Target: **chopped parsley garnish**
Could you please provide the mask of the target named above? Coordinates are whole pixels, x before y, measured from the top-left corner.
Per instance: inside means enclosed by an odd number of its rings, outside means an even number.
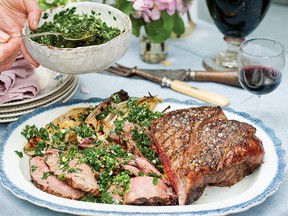
[[[68,8],[54,15],[53,21],[45,21],[43,25],[39,27],[36,33],[47,32],[58,32],[64,34],[65,37],[70,38],[88,38],[80,41],[72,41],[66,40],[59,36],[50,35],[33,38],[33,40],[37,42],[42,44],[49,45],[62,48],[73,48],[83,46],[87,46],[103,44],[120,35],[121,31],[119,28],[109,26],[99,18],[97,18],[97,13],[91,9],[91,14],[80,13],[76,13],[76,7]],[[44,13],[43,19],[47,19],[50,15],[48,13]]]
[[[97,171],[100,172],[99,175],[99,183],[100,191],[106,191],[114,180],[113,173],[120,169],[120,165],[122,164],[126,164],[128,160],[130,160],[134,158],[134,156],[122,149],[120,145],[115,144],[108,147],[104,146],[100,146],[96,149],[94,148],[90,148],[84,149],[85,160]],[[129,181],[130,183],[130,178]],[[129,180],[125,181],[126,182]]]
[[[156,185],[157,185],[159,179],[163,178],[162,177],[154,173],[148,173],[148,176],[153,177],[153,184]]]
[[[119,94],[115,93],[111,95],[111,99],[117,104],[121,103],[122,101],[121,96],[120,98]]]
[[[30,126],[28,125],[27,124],[21,133],[27,140],[30,140],[32,138],[38,137],[43,140],[49,140],[49,134],[47,130],[48,129],[42,128],[41,127],[38,131],[38,128],[34,125]]]
[[[30,139],[35,137],[39,134],[38,129],[35,125],[29,126],[30,125],[26,125],[24,129],[22,130],[21,135],[23,135],[27,140],[31,140]]]
[[[65,141],[65,134],[66,134],[64,130],[64,134],[62,131],[60,131],[56,132],[54,135],[53,133],[52,140],[52,144],[57,145],[55,146],[60,145]]]
[[[135,176],[151,176],[155,185],[161,177],[154,173],[144,173],[139,166],[140,173],[136,174],[125,167],[132,164],[135,157],[128,145],[131,145],[146,158],[163,174],[163,166],[157,154],[152,146],[151,141],[145,130],[150,130],[151,121],[161,116],[162,113],[153,111],[149,109],[149,100],[147,105],[145,99],[140,102],[135,98],[123,97],[116,93],[111,96],[106,104],[100,104],[94,107],[86,108],[75,114],[70,113],[66,117],[55,120],[55,125],[51,122],[42,128],[38,128],[34,125],[25,127],[21,133],[27,140],[27,144],[24,148],[25,152],[35,156],[43,156],[46,163],[49,155],[45,155],[47,150],[52,149],[57,149],[59,160],[59,168],[63,174],[57,175],[58,180],[65,181],[65,176],[70,173],[80,173],[83,169],[73,166],[70,162],[83,163],[87,164],[94,172],[99,188],[100,196],[96,197],[91,194],[86,194],[82,200],[85,201],[101,203],[112,203],[117,202],[113,199],[114,195],[122,197],[130,189],[130,180]],[[45,171],[41,179],[46,179],[54,173]],[[34,165],[30,167],[32,173],[38,167]],[[23,156],[22,152],[15,151],[19,156]],[[122,204],[122,201],[117,200],[118,204]],[[86,118],[93,113],[93,117]],[[65,121],[67,118],[67,125]]]
[[[38,156],[43,156],[45,153],[45,151],[47,147],[47,145],[45,141],[40,141],[35,149],[35,155]]]
[[[122,134],[120,133],[124,130],[123,129],[124,120],[117,120],[113,123],[115,124],[115,129],[114,130],[117,135]]]
[[[83,170],[79,168],[71,167],[73,168],[70,168],[66,171],[69,173],[79,173]]]
[[[52,172],[44,172],[42,178],[40,179],[46,180],[49,176],[53,175]]]
[[[64,181],[65,179],[65,174],[61,174],[57,176],[57,179],[61,181]]]
[[[127,107],[129,108],[128,116],[125,118],[130,122],[135,123],[141,125],[139,126],[143,126],[150,127],[151,123],[152,120],[158,118],[164,114],[161,112],[155,112],[149,109],[147,105],[145,104],[141,106],[138,106],[137,103],[137,99],[133,98],[130,98],[127,103]]]
[[[46,126],[49,126],[47,127],[51,129],[51,132],[55,132],[59,130],[59,127],[55,125],[51,122]]]
[[[105,119],[108,115],[109,114],[109,110],[105,110],[103,111],[99,114],[96,116],[97,121],[98,120],[102,120]]]
[[[34,172],[37,168],[37,166],[33,165],[31,167],[31,171]]]
[[[161,172],[163,172],[162,163],[154,149],[153,150],[152,145],[149,137],[148,136],[141,128],[135,127],[132,131],[132,140],[135,141],[137,146],[142,153],[151,163],[155,165],[157,169]]]
[[[23,158],[23,153],[20,151],[13,151],[19,156],[17,157]]]
[[[96,132],[95,129],[94,129],[90,127],[86,124],[82,124],[81,126],[77,127],[78,126],[74,127],[74,131],[78,134],[77,135],[83,138],[88,138],[94,136],[96,136]]]
[[[64,171],[65,171],[69,169],[70,168],[68,164],[69,164],[70,161],[77,157],[78,153],[77,148],[77,146],[73,145],[69,148],[69,151],[59,151],[60,165],[60,166],[63,172]]]

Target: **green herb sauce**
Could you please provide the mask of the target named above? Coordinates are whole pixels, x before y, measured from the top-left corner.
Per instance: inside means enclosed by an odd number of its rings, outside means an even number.
[[[84,201],[102,203],[114,203],[112,194],[117,194],[121,196],[130,189],[130,180],[134,175],[123,168],[123,165],[127,165],[129,161],[134,160],[136,157],[124,149],[121,145],[109,138],[110,132],[114,132],[120,136],[125,133],[124,126],[125,121],[136,125],[131,131],[132,139],[136,144],[141,153],[162,173],[164,173],[163,166],[157,154],[153,148],[149,136],[145,133],[145,129],[149,129],[152,120],[161,117],[163,113],[150,110],[148,105],[145,104],[139,105],[136,98],[131,98],[124,102],[117,94],[113,94],[110,98],[114,103],[107,105],[97,116],[95,113],[95,118],[100,122],[111,113],[117,117],[113,123],[115,127],[111,128],[107,134],[107,140],[101,140],[95,128],[84,122],[88,115],[94,111],[97,107],[91,107],[84,112],[80,113],[78,117],[72,116],[67,119],[80,119],[78,126],[68,127],[61,127],[50,122],[44,127],[38,128],[34,125],[28,125],[22,130],[21,134],[26,138],[28,142],[37,138],[39,139],[37,145],[34,149],[35,156],[43,156],[48,148],[52,147],[59,150],[60,167],[63,172],[72,173],[80,173],[82,170],[78,168],[69,167],[69,162],[76,158],[82,163],[89,165],[97,174],[97,182],[99,185],[101,195],[98,197],[88,194],[81,200]],[[72,142],[65,142],[65,136],[70,132],[74,132],[80,140]],[[151,173],[145,174],[140,172],[139,175],[145,175],[153,177],[153,184],[157,184],[161,176]],[[80,148],[81,142],[89,138],[90,146],[84,149]],[[45,172],[41,179],[46,179],[53,173]],[[65,180],[64,175],[60,175],[56,178],[60,180]],[[115,104],[122,106],[120,111],[115,108]],[[104,131],[106,125],[101,125],[100,131]],[[21,152],[15,151],[18,156],[23,156]],[[36,166],[31,167],[32,172],[36,170]]]
[[[65,37],[70,38],[83,38],[88,37],[87,39],[79,41],[69,41],[64,39],[60,36],[51,35],[38,37],[31,39],[38,43],[52,46],[62,48],[73,48],[77,47],[86,46],[97,45],[105,43],[116,37],[121,33],[120,29],[114,27],[110,27],[104,22],[100,18],[96,18],[96,12],[91,10],[91,14],[77,14],[75,6],[74,8],[69,8],[56,14],[53,19],[53,21],[46,21],[43,25],[39,27],[36,33],[47,32],[57,32],[62,33]],[[49,14],[44,12],[43,19],[47,19]],[[89,36],[93,35],[93,37],[89,37]]]

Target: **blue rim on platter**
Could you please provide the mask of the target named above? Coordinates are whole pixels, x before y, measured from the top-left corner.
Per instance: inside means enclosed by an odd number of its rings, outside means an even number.
[[[37,108],[32,112],[22,116],[15,122],[11,123],[8,127],[2,143],[0,146],[0,173],[1,181],[4,187],[12,192],[17,197],[28,201],[36,205],[48,208],[55,211],[76,214],[82,214],[91,215],[95,214],[128,215],[155,215],[155,212],[152,207],[147,207],[144,211],[140,210],[133,211],[127,210],[121,207],[121,210],[110,208],[107,211],[108,204],[98,204],[103,207],[98,209],[90,208],[85,209],[73,206],[68,206],[64,204],[50,202],[49,199],[43,199],[36,196],[28,191],[23,190],[21,187],[11,180],[7,174],[7,168],[4,164],[5,162],[4,157],[7,150],[8,140],[14,130],[30,118],[52,110],[63,107],[67,107],[79,104],[83,104],[98,103],[104,100],[100,98],[90,98],[92,99],[84,100],[77,99],[64,103],[56,103],[46,107]],[[271,142],[275,151],[277,162],[275,174],[267,186],[260,193],[248,198],[243,202],[234,205],[222,207],[218,207],[206,210],[205,209],[193,210],[180,210],[188,207],[184,206],[170,212],[163,209],[163,211],[157,211],[157,214],[174,215],[186,215],[190,214],[199,215],[220,215],[245,211],[250,208],[261,203],[269,196],[275,192],[284,178],[286,167],[286,162],[284,159],[285,152],[281,147],[281,140],[275,136],[274,131],[263,124],[261,120],[253,118],[248,114],[243,112],[238,112],[229,107],[223,107],[224,112],[227,112],[245,119],[262,130],[271,140]],[[186,106],[197,106],[208,105],[210,104],[199,103],[192,100],[181,101],[169,98],[164,100],[164,103],[168,103]],[[166,207],[168,210],[170,207]]]

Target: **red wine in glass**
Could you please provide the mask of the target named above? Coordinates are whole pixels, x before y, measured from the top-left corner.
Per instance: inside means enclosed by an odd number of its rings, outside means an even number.
[[[260,66],[247,66],[249,67],[242,68],[239,72],[239,80],[243,88],[252,93],[258,95],[268,94],[269,93],[276,89],[280,84],[282,80],[282,73],[279,71],[270,67]]]
[[[256,95],[258,99],[256,102],[255,107],[256,107],[254,116],[257,117],[257,112],[260,102],[260,95],[267,94],[275,90],[281,83],[285,65],[285,49],[283,44],[270,38],[250,38],[252,39],[245,40],[240,46],[237,58],[238,74],[239,81],[243,88],[248,91]]]
[[[239,46],[246,36],[250,34],[259,24],[262,20],[266,13],[270,5],[271,0],[206,0],[207,5],[211,16],[215,24],[224,36],[224,40],[228,43],[228,49],[222,52],[214,58],[212,63],[210,58],[204,59],[204,65],[208,69],[214,69],[237,68],[237,54]]]

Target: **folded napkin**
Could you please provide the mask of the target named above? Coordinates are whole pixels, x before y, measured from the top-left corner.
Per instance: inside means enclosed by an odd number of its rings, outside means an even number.
[[[20,55],[16,60],[11,69],[4,71],[0,73],[0,104],[2,104],[10,101],[26,99],[35,97],[39,92],[39,81],[37,76],[34,72],[34,68]]]

